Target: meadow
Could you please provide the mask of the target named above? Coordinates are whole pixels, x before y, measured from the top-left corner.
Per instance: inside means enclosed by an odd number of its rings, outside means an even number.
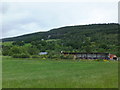
[[[71,60],[55,60],[45,59],[35,58],[23,59],[7,57],[3,57],[2,61],[3,77],[2,87],[5,88],[118,88],[118,62],[116,61],[105,62],[101,61],[89,61]]]

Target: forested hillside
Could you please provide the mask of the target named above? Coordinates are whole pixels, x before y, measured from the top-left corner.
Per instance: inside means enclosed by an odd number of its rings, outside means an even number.
[[[85,25],[69,26],[58,28],[56,28],[46,32],[41,32],[29,34],[21,36],[10,38],[3,39],[3,42],[12,41],[13,41],[12,45],[17,46],[23,46],[26,44],[31,44],[31,47],[35,47],[33,49],[39,50],[38,51],[38,52],[42,51],[53,52],[51,51],[56,52],[64,51],[71,52],[107,52],[119,55],[118,50],[119,47],[118,42],[118,24],[110,23],[112,24],[97,24]],[[4,45],[3,47],[5,47]]]
[[[3,43],[5,41],[20,41],[18,40],[22,41],[20,40],[24,41],[28,41],[31,42],[32,40],[49,39],[65,39],[63,40],[67,39],[68,40],[72,39],[76,40],[74,39],[84,40],[86,36],[87,37],[91,37],[92,42],[93,41],[97,41],[97,42],[101,41],[101,39],[108,43],[109,41],[111,42],[115,42],[116,44],[116,39],[117,41],[116,37],[118,33],[118,24],[92,24],[90,25],[83,25],[73,26],[69,26],[53,29],[47,32],[41,32],[29,34],[21,36],[10,38],[3,39]]]

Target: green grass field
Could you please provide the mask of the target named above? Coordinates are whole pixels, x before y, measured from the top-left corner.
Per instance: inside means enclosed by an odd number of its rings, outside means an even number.
[[[88,61],[81,61],[63,60],[51,60],[33,59],[16,59],[8,57],[3,57],[2,65],[3,65],[3,88],[117,88],[118,86],[118,62],[114,61],[108,62]]]

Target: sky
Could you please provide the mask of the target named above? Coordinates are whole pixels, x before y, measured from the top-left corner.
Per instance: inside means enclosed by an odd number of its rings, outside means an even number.
[[[17,36],[21,35],[26,34],[37,32],[47,31],[54,28],[57,28],[65,26],[82,25],[90,24],[105,23],[117,23],[118,21],[118,2],[114,2],[110,1],[112,2],[18,2],[4,2],[0,3],[0,17],[2,20],[2,21],[0,20],[0,25],[2,28],[2,38],[5,38]]]

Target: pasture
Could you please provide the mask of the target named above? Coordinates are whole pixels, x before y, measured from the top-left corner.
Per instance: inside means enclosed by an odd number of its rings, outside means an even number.
[[[32,59],[23,59],[7,57],[3,57],[2,64],[3,74],[2,78],[3,77],[2,87],[5,88],[117,88],[118,86],[118,62],[114,61],[107,62],[99,61],[82,61],[76,60],[78,61],[68,60],[55,60],[37,59],[38,58]]]

